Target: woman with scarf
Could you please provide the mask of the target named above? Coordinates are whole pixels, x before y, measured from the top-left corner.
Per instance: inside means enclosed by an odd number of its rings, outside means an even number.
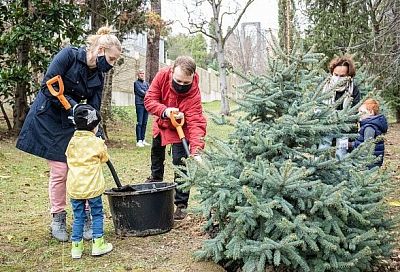
[[[330,61],[328,67],[331,74],[324,87],[324,91],[328,92],[332,92],[331,99],[326,103],[331,104],[335,104],[338,100],[342,99],[340,104],[337,106],[336,110],[340,111],[349,106],[352,107],[356,106],[360,101],[361,97],[360,92],[354,81],[354,77],[356,73],[354,62],[350,56],[345,55],[345,56],[336,57]],[[336,142],[336,156],[341,160],[348,152],[348,138],[344,137],[335,139],[332,137],[325,137],[319,147],[321,149],[330,147],[335,140]]]

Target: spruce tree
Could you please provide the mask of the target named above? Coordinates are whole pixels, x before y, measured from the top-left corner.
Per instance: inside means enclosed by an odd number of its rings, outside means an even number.
[[[322,138],[328,136],[339,137],[348,136],[357,121],[357,106],[337,111],[336,106],[325,103],[331,94],[323,90],[325,72],[320,69],[325,60],[323,55],[312,51],[304,52],[301,46],[295,46],[291,54],[287,55],[276,47],[268,62],[269,70],[266,75],[251,77],[243,76],[243,97],[239,101],[240,116],[227,140],[208,138],[209,146],[202,156],[202,163],[187,159],[186,186],[196,186],[203,216],[208,220],[204,228],[213,234],[196,254],[199,259],[211,259],[218,263],[233,263],[239,265],[244,272],[263,271],[269,266],[284,267],[298,271],[370,271],[378,259],[390,255],[392,246],[391,231],[395,224],[388,216],[388,205],[383,201],[390,179],[389,170],[368,167],[375,158],[372,154],[374,144],[365,144],[355,150],[342,160],[335,157],[335,148],[322,150],[317,148]]]

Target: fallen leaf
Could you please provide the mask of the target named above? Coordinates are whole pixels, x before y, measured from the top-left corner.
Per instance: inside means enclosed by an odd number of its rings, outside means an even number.
[[[0,176],[0,179],[7,179],[11,178],[11,176]]]

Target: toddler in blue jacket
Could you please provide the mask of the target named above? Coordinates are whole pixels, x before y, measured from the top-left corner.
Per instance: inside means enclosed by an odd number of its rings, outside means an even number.
[[[378,101],[372,99],[368,99],[359,107],[360,119],[360,123],[359,134],[353,143],[353,148],[357,148],[361,144],[367,140],[374,139],[380,135],[386,133],[388,129],[388,125],[386,117],[382,114],[379,113],[380,110]],[[379,158],[371,167],[377,166],[381,167],[383,163],[384,153],[384,142],[385,141],[381,140],[377,142],[376,141],[375,146],[374,155]]]

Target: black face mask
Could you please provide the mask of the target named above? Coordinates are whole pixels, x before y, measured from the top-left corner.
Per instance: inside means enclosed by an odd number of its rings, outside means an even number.
[[[106,59],[105,55],[102,56],[97,56],[96,63],[97,69],[101,72],[106,73],[114,67],[108,63]]]
[[[172,86],[175,91],[180,94],[186,93],[187,92],[191,89],[192,85],[192,83],[185,85],[178,84],[173,78],[172,80]]]

